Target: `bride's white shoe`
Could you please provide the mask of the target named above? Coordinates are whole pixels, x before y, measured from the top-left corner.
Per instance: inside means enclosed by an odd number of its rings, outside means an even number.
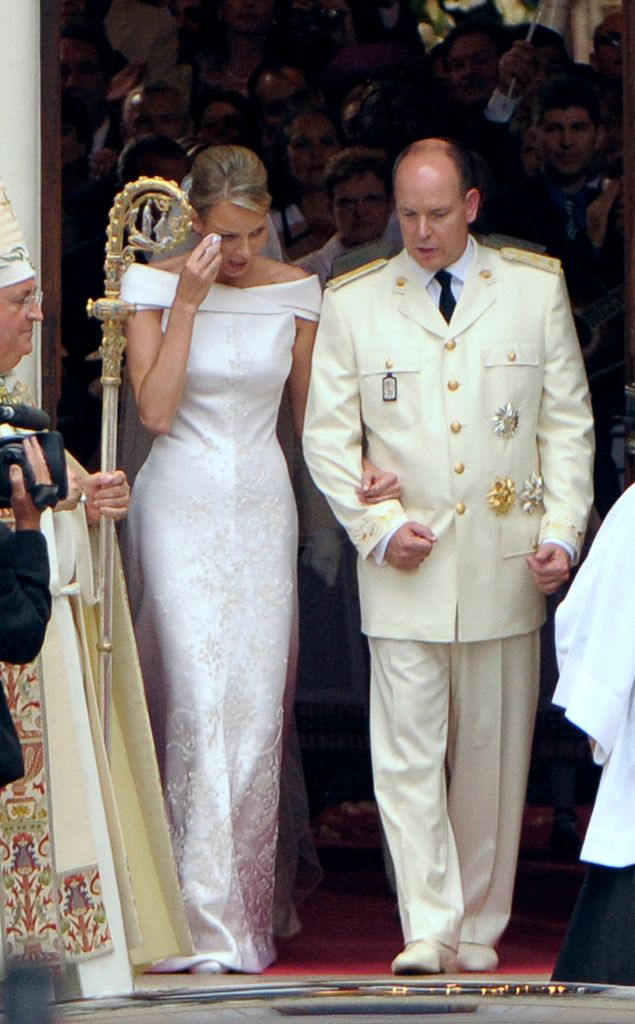
[[[189,974],[218,974],[226,972],[226,969],[217,961],[211,958],[209,959],[203,960],[191,966],[189,969]]]
[[[162,974],[186,973],[215,974],[224,973],[227,969],[216,960],[210,957],[194,956],[184,957],[174,956],[160,961],[148,968],[145,973]]]

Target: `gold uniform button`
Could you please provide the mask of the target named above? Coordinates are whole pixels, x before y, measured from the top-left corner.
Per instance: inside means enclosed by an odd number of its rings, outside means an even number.
[[[455,507],[455,509],[458,515],[462,515],[466,512],[466,508],[463,502],[458,502]]]
[[[512,351],[511,350],[508,354],[508,360],[511,362],[515,362],[517,357],[516,352]]]
[[[491,270],[485,269],[480,272],[480,277],[485,280],[487,280],[491,279],[492,275],[492,274]]]
[[[460,432],[462,428],[461,424],[457,421],[453,421],[450,426],[451,431],[456,434]]]
[[[391,370],[393,368],[394,364],[392,360],[393,359],[388,358],[385,362],[385,367],[387,370]]]
[[[456,347],[456,341],[453,339],[449,339],[449,340],[445,342],[445,348],[449,351],[453,351]]]
[[[451,379],[450,381],[449,379],[447,386],[450,391],[456,391],[459,387],[459,382],[455,379]]]
[[[454,464],[454,472],[457,474],[462,474],[464,471],[465,467],[463,463],[459,462],[458,462]]]
[[[400,277],[402,276],[395,278],[395,285],[398,287],[403,287],[405,286],[407,282],[407,278],[405,277]]]

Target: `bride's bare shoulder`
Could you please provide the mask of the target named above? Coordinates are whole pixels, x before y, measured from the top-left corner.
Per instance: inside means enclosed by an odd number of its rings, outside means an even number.
[[[291,263],[287,263],[263,257],[263,276],[265,279],[265,283],[282,283],[304,278],[309,276],[304,269]]]

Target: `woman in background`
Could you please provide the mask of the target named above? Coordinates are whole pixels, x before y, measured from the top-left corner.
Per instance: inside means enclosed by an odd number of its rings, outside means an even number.
[[[284,129],[281,140],[283,151],[284,182],[280,190],[278,209],[273,211],[272,219],[279,236],[284,253],[289,260],[294,260],[321,247],[336,231],[331,203],[324,188],[324,176],[329,160],[342,149],[335,124],[325,112],[315,109],[307,109],[294,117]]]

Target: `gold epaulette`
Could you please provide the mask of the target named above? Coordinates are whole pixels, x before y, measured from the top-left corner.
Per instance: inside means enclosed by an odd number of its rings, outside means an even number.
[[[560,272],[561,268],[561,261],[557,258],[523,249],[510,247],[504,247],[499,250],[502,258],[509,261],[524,264],[556,274]]]
[[[364,264],[334,278],[327,282],[328,289],[336,289],[344,285],[360,278],[379,269],[384,266],[390,261],[386,258],[379,258]]]
[[[546,247],[542,244],[533,242],[510,235],[495,232],[484,235],[476,235],[478,241],[482,246],[499,251],[504,248],[508,248],[519,249],[523,251],[529,251],[542,254],[546,253]]]

